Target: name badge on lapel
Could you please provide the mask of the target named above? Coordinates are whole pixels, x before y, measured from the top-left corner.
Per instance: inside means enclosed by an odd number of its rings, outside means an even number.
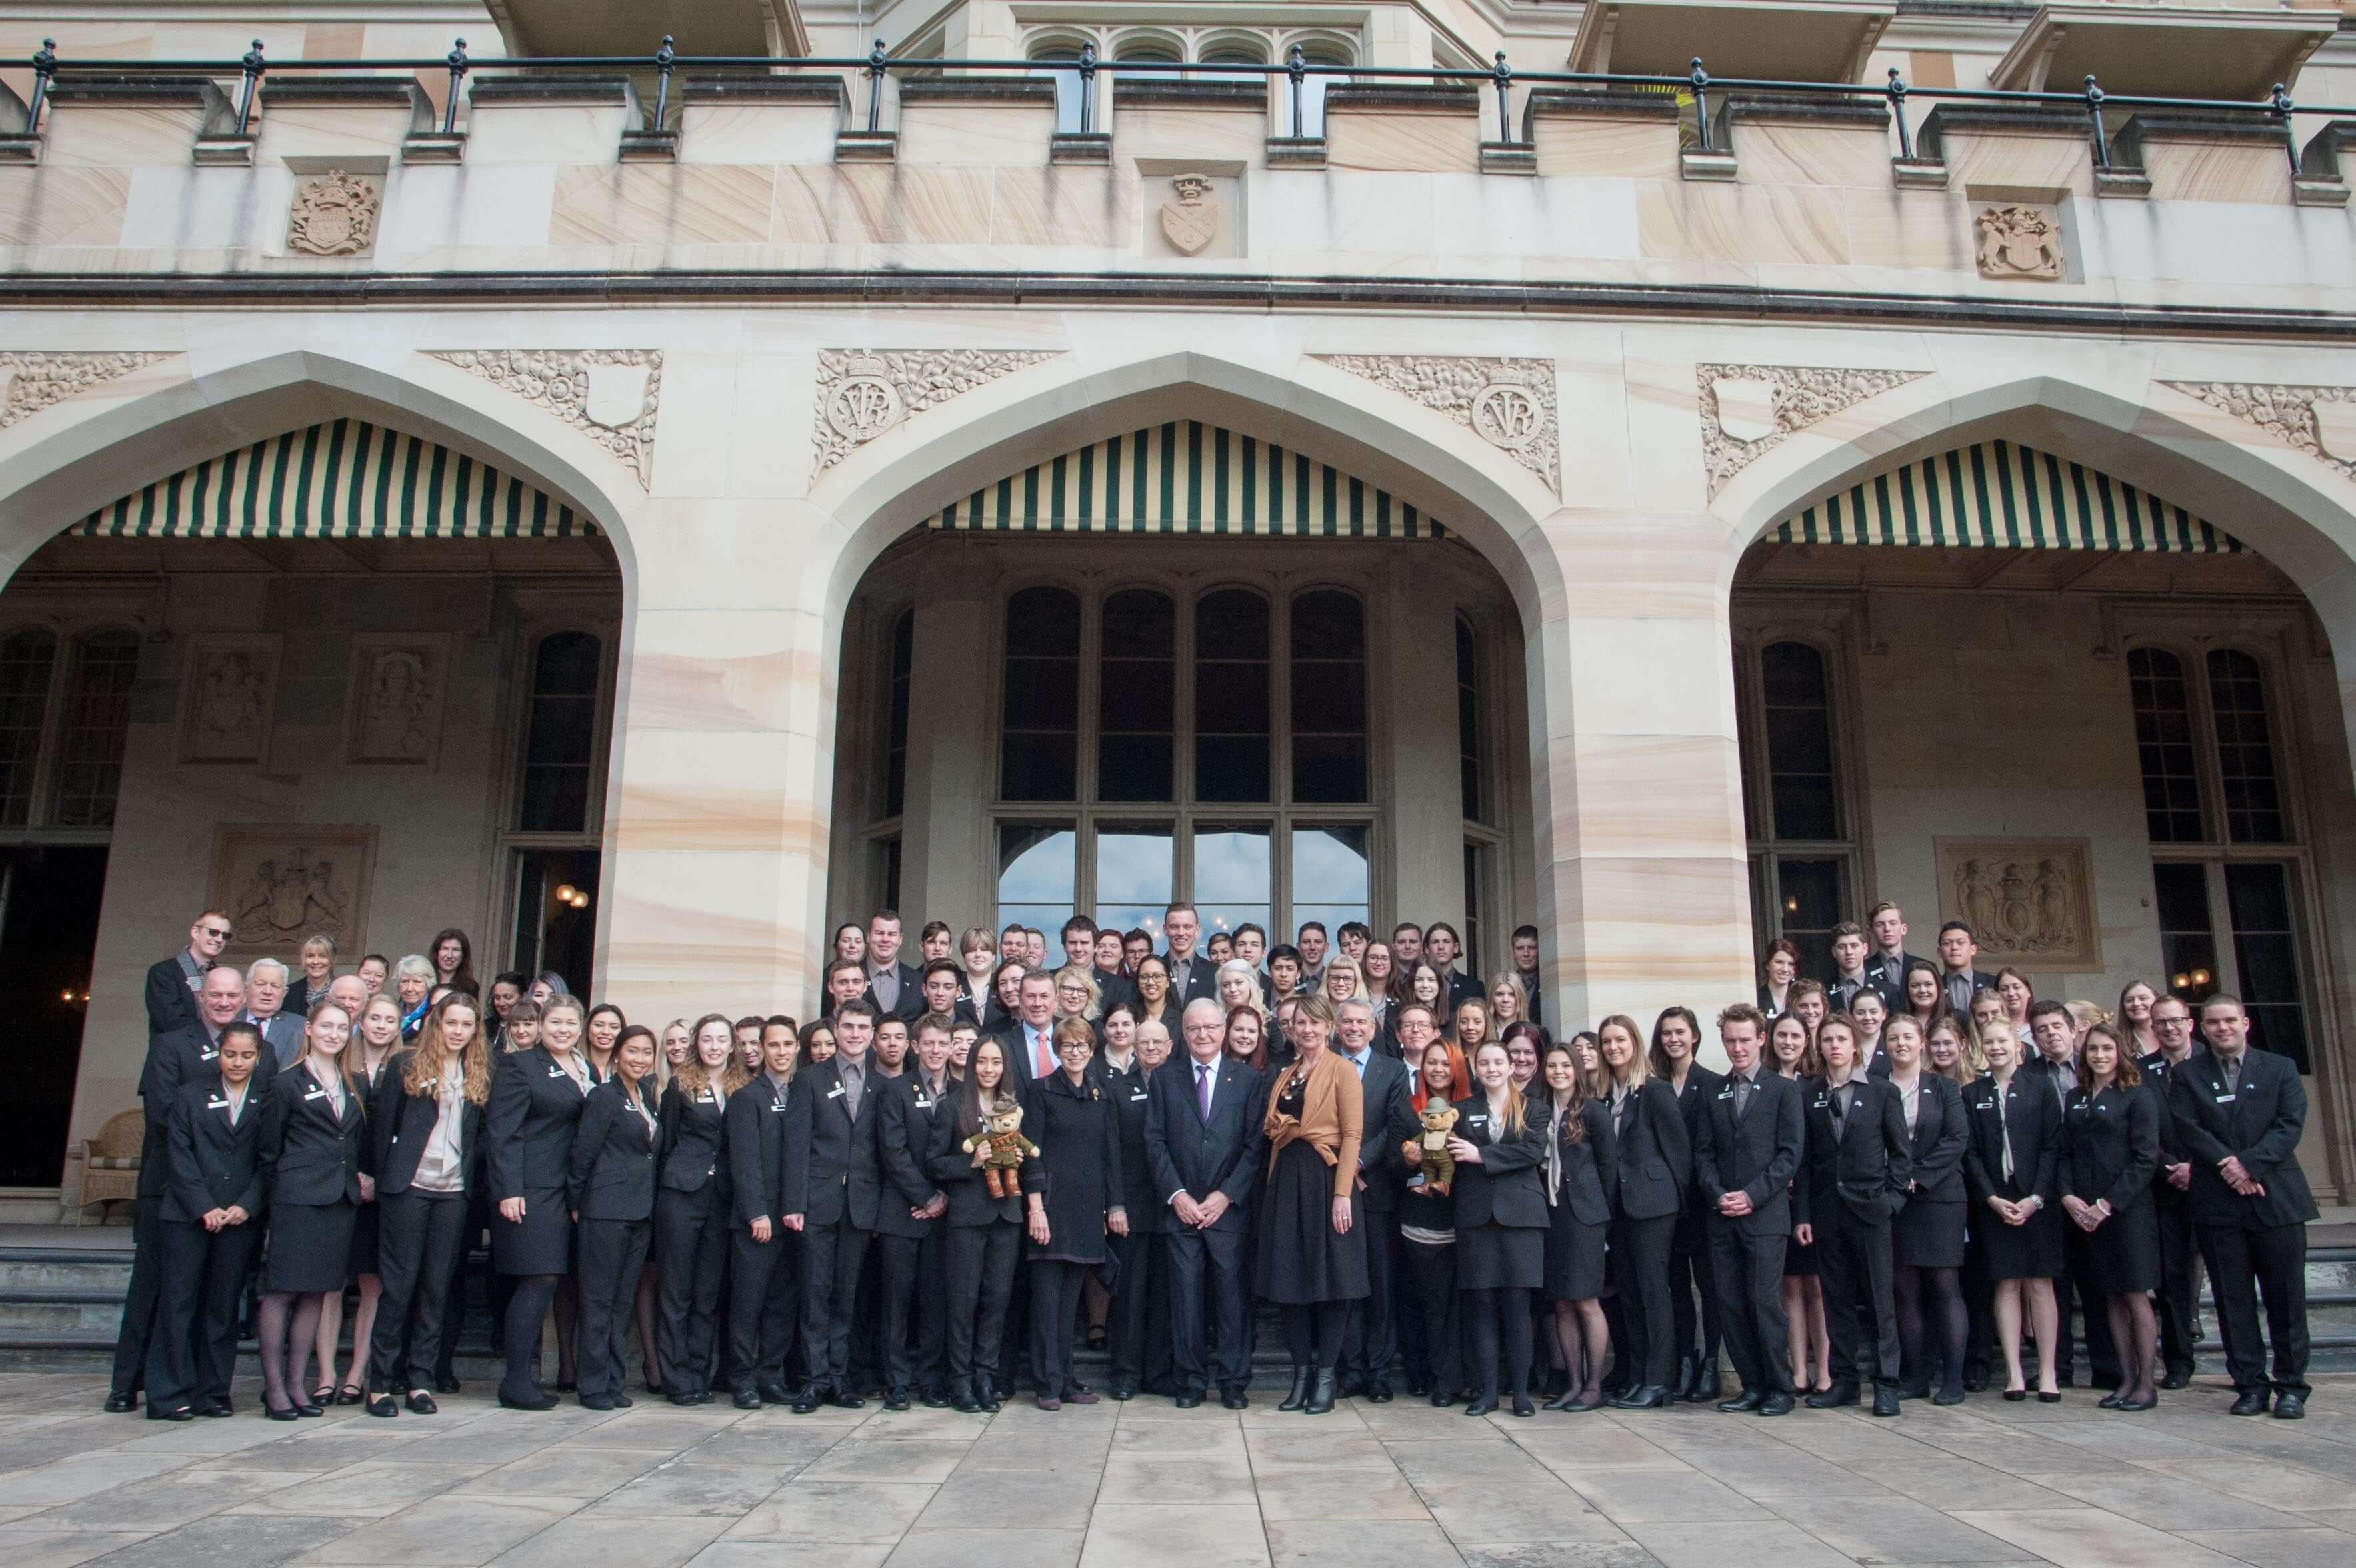
[[[771,1109],[773,1113],[783,1114],[787,1108],[787,1102],[783,1101],[773,1101]]]
[[[915,1091],[914,1101],[916,1108],[923,1109],[928,1109],[932,1107],[933,1101],[926,1090],[919,1089]]]
[[[1485,1114],[1476,1114],[1466,1117],[1466,1123],[1467,1127],[1479,1126],[1485,1126],[1489,1121]]]
[[[230,1102],[226,1098],[215,1096],[208,1098],[207,1104],[207,1109],[228,1109]]]
[[[199,1061],[205,1063],[209,1063],[217,1059],[220,1054],[218,1047],[210,1047],[200,1051]]]
[[[304,1098],[305,1101],[314,1101],[327,1099],[327,1092],[324,1088],[315,1087],[305,1092]]]
[[[843,1098],[847,1091],[846,1086],[839,1083],[829,1091],[827,1098],[830,1100]]]
[[[1813,1109],[1828,1109],[1831,1102],[1828,1095],[1819,1094],[1813,1103]]]
[[[554,1065],[551,1065],[548,1069],[548,1077],[552,1079],[569,1076],[563,1068]]]
[[[2216,1096],[2216,1104],[2226,1104],[2234,1102],[2238,1097],[2236,1093],[2222,1093]]]
[[[420,1090],[435,1090],[438,1086],[438,1077],[426,1079],[422,1086]]]
[[[1149,1099],[1147,1092],[1141,1090],[1134,1090],[1130,1098],[1132,1103],[1143,1102]]]
[[[708,1087],[700,1093],[697,1103],[712,1103],[715,1100],[712,1092]]]
[[[1719,1091],[1718,1098],[1723,1101],[1730,1102],[1735,1097],[1734,1089],[1730,1083]]]

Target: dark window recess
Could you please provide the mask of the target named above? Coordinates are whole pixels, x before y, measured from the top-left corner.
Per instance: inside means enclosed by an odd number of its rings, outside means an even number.
[[[2286,822],[2269,725],[2263,671],[2256,658],[2234,650],[2216,650],[2208,656],[2211,704],[2215,725],[2225,823],[2229,841],[2239,843],[2278,843],[2286,841]]]
[[[1825,977],[1837,972],[1829,952],[1830,929],[1847,919],[1844,863],[1837,859],[1778,857],[1776,867],[1781,936],[1794,942],[1801,953],[1800,972],[1804,975]]]
[[[33,628],[17,632],[0,643],[0,825],[23,826],[30,821],[33,791],[56,662],[57,639],[47,629]]]
[[[0,1097],[0,1186],[53,1187],[61,1181],[109,854],[105,846],[36,845],[0,850],[0,1006],[9,1019],[13,1046],[8,1093]]]
[[[1006,615],[1006,649],[1001,726],[1001,791],[1004,800],[1031,801],[1069,801],[1077,800],[1081,610],[1077,596],[1062,588],[1041,586],[1021,590],[1009,599]]]
[[[2180,660],[2174,653],[2160,649],[2136,648],[2129,651],[2128,661],[2136,730],[2149,839],[2155,843],[2199,842],[2204,838],[2193,737],[2190,695]]]
[[[884,815],[898,816],[905,809],[906,764],[912,681],[914,617],[912,610],[904,612],[894,624],[891,657],[889,716],[887,725]]]
[[[1103,603],[1097,794],[1108,802],[1166,802],[1174,799],[1176,611],[1169,595],[1134,588],[1111,595]]]
[[[1775,837],[1784,840],[1822,841],[1839,837],[1828,682],[1823,654],[1805,643],[1781,642],[1762,650],[1763,715],[1767,735],[1771,793]]]
[[[896,835],[882,841],[879,846],[882,860],[883,908],[896,908],[900,902],[903,865],[903,840]]]
[[[594,994],[594,946],[601,860],[598,849],[523,849],[515,852],[516,919],[509,967],[530,975],[552,971],[563,977],[571,993],[583,997]]]
[[[1206,594],[1196,609],[1194,792],[1197,800],[1215,802],[1266,802],[1271,799],[1271,618],[1268,601],[1256,594],[1234,588]]]
[[[1485,856],[1483,845],[1468,841],[1462,849],[1463,900],[1462,962],[1467,974],[1477,976],[1483,972],[1483,939],[1485,931],[1482,894],[1485,877]]]
[[[2228,863],[2224,871],[2242,1001],[2252,1026],[2252,1044],[2291,1058],[2302,1073],[2311,1071],[2304,995],[2292,918],[2289,868],[2280,862]]]
[[[2153,867],[2157,916],[2161,936],[2166,988],[2192,1005],[2219,989],[2216,974],[2218,951],[2205,864],[2188,862],[2158,862]]]
[[[1360,803],[1368,799],[1367,694],[1366,653],[1363,609],[1356,597],[1335,590],[1317,590],[1298,595],[1290,606],[1291,800],[1307,803]]]
[[[107,630],[91,634],[81,644],[68,699],[55,814],[59,826],[94,828],[112,825],[138,658],[138,638],[129,630]]]
[[[1466,821],[1483,822],[1483,777],[1476,638],[1470,622],[1460,616],[1455,624],[1455,646],[1462,811]]]
[[[586,829],[600,686],[601,644],[596,635],[569,630],[543,637],[535,656],[518,828],[526,832],[576,832]]]

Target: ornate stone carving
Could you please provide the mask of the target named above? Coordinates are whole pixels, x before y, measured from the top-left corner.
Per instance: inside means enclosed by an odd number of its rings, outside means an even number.
[[[1737,473],[1792,435],[1850,406],[1930,373],[1819,367],[1703,364],[1696,366],[1708,493],[1714,497]],[[1727,385],[1729,407],[1721,407],[1720,385]]]
[[[362,634],[355,638],[348,705],[347,756],[351,762],[432,767],[436,759],[447,678],[449,637],[439,633]]]
[[[2031,204],[2014,203],[1980,207],[1974,219],[1978,272],[1984,276],[2007,279],[2058,280],[2062,276],[2063,258],[2061,226],[2056,216],[2048,209]]]
[[[1556,385],[1553,362],[1547,360],[1466,357],[1321,355],[1317,359],[1406,397],[1463,425],[1559,490]]]
[[[2356,478],[2356,387],[2201,381],[2166,381],[2165,385],[2268,432],[2286,444],[2319,459],[2345,477]]]
[[[1971,925],[1984,968],[2006,962],[2049,972],[2098,973],[2103,969],[2088,838],[1943,838],[1933,840],[1943,919],[1960,919]]]
[[[0,376],[5,376],[5,392],[0,394],[0,429],[5,428],[32,414],[166,357],[159,353],[0,352]]]
[[[903,421],[1011,373],[1057,357],[1059,351],[1004,350],[877,350],[830,349],[819,352],[813,437],[818,474],[843,461],[859,446],[894,429]]]
[[[605,448],[630,468],[643,488],[649,487],[660,387],[662,351],[648,349],[597,349],[594,350],[472,350],[428,351],[429,356],[463,369],[552,413]]]
[[[306,177],[297,185],[291,205],[287,242],[291,252],[321,256],[359,255],[370,250],[377,233],[383,188],[375,179],[337,170]]]
[[[209,906],[230,912],[233,929],[223,957],[241,961],[260,956],[291,957],[305,936],[316,931],[329,934],[345,952],[363,952],[378,830],[361,826],[240,826],[216,829]]]
[[[1208,200],[1214,184],[1209,177],[1194,172],[1173,176],[1171,182],[1177,199],[1162,204],[1159,218],[1164,235],[1178,251],[1190,257],[1200,252],[1216,237],[1219,222],[1219,209]]]
[[[282,641],[276,633],[206,635],[192,640],[184,675],[180,706],[180,757],[187,762],[262,764],[268,758]]]

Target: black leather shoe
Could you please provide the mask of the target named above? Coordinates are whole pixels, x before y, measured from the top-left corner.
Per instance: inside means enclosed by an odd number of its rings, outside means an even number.
[[[1108,1390],[1108,1396],[1116,1402],[1126,1402],[1135,1396],[1135,1389],[1127,1383],[1116,1381]]]
[[[1775,1417],[1791,1413],[1795,1407],[1795,1400],[1791,1393],[1779,1391],[1766,1395],[1756,1410],[1756,1413],[1763,1417]]]
[[[665,1396],[668,1402],[676,1407],[691,1407],[701,1402],[701,1396],[691,1391],[675,1389]]]
[[[2229,1410],[2229,1413],[2235,1416],[2253,1417],[2267,1414],[2269,1404],[2266,1389],[2262,1386],[2243,1391]]]
[[[1578,1390],[1563,1396],[1564,1402],[1558,1408],[1567,1413],[1583,1413],[1604,1408],[1605,1403],[1600,1392],[1590,1398],[1583,1398]]]
[[[895,1386],[887,1390],[884,1401],[884,1408],[888,1411],[901,1412],[910,1409],[911,1401],[906,1388]]]
[[[228,1402],[216,1400],[198,1407],[197,1414],[208,1418],[227,1418],[232,1416],[234,1412],[231,1406]]]
[[[504,1408],[523,1411],[543,1412],[555,1409],[560,1402],[552,1394],[541,1392],[529,1398],[519,1399],[509,1396],[504,1390],[498,1393],[498,1403]]]
[[[137,1408],[138,1401],[136,1393],[120,1392],[111,1392],[104,1401],[102,1409],[108,1413],[127,1413]]]
[[[1758,1411],[1765,1402],[1766,1396],[1762,1390],[1746,1390],[1741,1395],[1718,1403],[1717,1409],[1722,1412],[1730,1413],[1750,1413]]]
[[[195,1410],[186,1405],[166,1410],[159,1410],[151,1403],[147,1412],[147,1418],[155,1421],[184,1422],[195,1419]]]
[[[948,1393],[937,1384],[922,1387],[918,1393],[918,1401],[927,1409],[946,1409],[951,1407],[951,1401]]]
[[[734,1408],[744,1411],[756,1411],[762,1407],[764,1401],[756,1390],[749,1388],[738,1388],[732,1392],[731,1401]]]
[[[293,1408],[280,1409],[269,1407],[265,1399],[263,1413],[266,1419],[281,1422],[292,1422],[298,1419],[296,1412]]]
[[[367,1413],[371,1417],[387,1418],[396,1418],[400,1412],[399,1403],[391,1392],[380,1392],[369,1397],[366,1407]]]
[[[1681,1357],[1669,1387],[1677,1400],[1689,1401],[1697,1398],[1697,1388],[1699,1373],[1699,1364],[1697,1356],[1689,1354]]]
[[[437,1373],[433,1380],[433,1391],[442,1394],[455,1394],[462,1391],[463,1384],[455,1376],[446,1373]]]
[[[1967,1397],[1965,1390],[1959,1386],[1943,1386],[1933,1397],[1932,1402],[1936,1406],[1946,1407],[1964,1404]]]
[[[857,1409],[864,1407],[866,1401],[844,1385],[838,1383],[833,1386],[826,1402],[835,1409]]]
[[[1180,1392],[1173,1397],[1173,1404],[1175,1408],[1188,1410],[1199,1408],[1205,1396],[1199,1391],[1188,1390]]]
[[[1412,1397],[1421,1398],[1428,1396],[1430,1391],[1430,1380],[1422,1377],[1410,1377],[1408,1381],[1408,1392]]]
[[[2190,1387],[2192,1372],[2181,1369],[2174,1369],[2168,1372],[2158,1385],[2163,1391],[2179,1391]]]
[[[323,1416],[325,1412],[324,1407],[315,1403],[299,1403],[294,1406],[294,1412],[297,1416],[303,1418],[316,1418]]]
[[[1830,1409],[1858,1404],[1860,1392],[1858,1385],[1845,1381],[1837,1381],[1829,1388],[1808,1395],[1804,1402],[1810,1409]],[[1877,1406],[1879,1403],[1879,1390],[1877,1390]],[[1894,1407],[1890,1413],[1896,1414]],[[1895,1399],[1893,1391],[1892,1402],[1894,1406]]]
[[[1469,1401],[1462,1413],[1468,1417],[1482,1417],[1495,1412],[1498,1401],[1494,1395],[1484,1394]]]
[[[1281,1412],[1294,1412],[1301,1409],[1307,1402],[1312,1377],[1312,1368],[1304,1366],[1293,1368],[1291,1381],[1288,1394],[1277,1408]]]
[[[2040,1403],[2059,1403],[2063,1396],[2057,1391],[2039,1391],[2035,1396]]]
[[[1393,1391],[1387,1379],[1378,1377],[1369,1380],[1363,1395],[1370,1403],[1390,1403],[1394,1397]]]
[[[764,1404],[792,1406],[796,1402],[798,1394],[787,1389],[781,1381],[772,1380],[759,1383],[756,1391],[759,1398]]]
[[[1670,1409],[1674,1402],[1671,1390],[1658,1385],[1639,1385],[1607,1402],[1612,1408],[1625,1410]]]
[[[599,1412],[610,1412],[618,1408],[615,1402],[615,1396],[600,1393],[590,1393],[578,1396],[578,1402],[583,1408]]]
[[[429,1393],[421,1389],[412,1389],[407,1396],[405,1402],[407,1408],[412,1414],[425,1415],[438,1413],[438,1405]]]
[[[1448,1390],[1434,1387],[1428,1395],[1429,1403],[1435,1408],[1451,1408],[1456,1402],[1456,1395]]]
[[[2273,1408],[2273,1414],[2277,1420],[2299,1420],[2305,1415],[2303,1396],[2291,1392],[2285,1392],[2277,1396]]]
[[[2023,1389],[2008,1389],[2003,1391],[2003,1399],[2008,1402],[2022,1402],[2028,1398],[2029,1390]]]
[[[1305,1414],[1317,1415],[1329,1413],[1333,1410],[1336,1400],[1336,1373],[1331,1369],[1321,1369],[1314,1374],[1309,1397],[1302,1407]]]
[[[2099,1409],[2117,1409],[2121,1402],[2120,1397],[2115,1391],[2106,1394],[2096,1402]]]
[[[953,1378],[949,1386],[948,1400],[949,1407],[962,1413],[980,1413],[981,1407],[969,1379]]]
[[[1001,1410],[1001,1398],[1011,1396],[1012,1390],[1001,1391],[992,1377],[980,1374],[975,1380],[975,1397],[982,1412],[994,1414]]]
[[[1716,1360],[1712,1359],[1703,1361],[1696,1387],[1695,1399],[1697,1402],[1709,1402],[1719,1400],[1722,1391],[1720,1370]]]
[[[812,1413],[827,1402],[825,1391],[817,1383],[808,1385],[793,1397],[790,1403],[791,1412],[798,1416]]]
[[[1223,1408],[1232,1411],[1241,1411],[1248,1408],[1249,1402],[1247,1391],[1241,1387],[1233,1387],[1222,1390],[1221,1402]]]
[[[2127,1398],[2119,1400],[2113,1408],[2124,1412],[2137,1412],[2156,1408],[2158,1402],[2156,1396],[2141,1399]]]
[[[1513,1395],[1510,1407],[1514,1415],[1519,1418],[1532,1418],[1536,1412],[1536,1408],[1526,1392],[1519,1392]]]
[[[1880,1418],[1895,1418],[1901,1415],[1902,1407],[1897,1390],[1892,1386],[1885,1383],[1876,1385],[1871,1414]],[[1826,1408],[1816,1405],[1816,1400],[1812,1398],[1807,1402],[1812,1407]],[[1857,1402],[1856,1394],[1852,1391],[1849,1402]]]

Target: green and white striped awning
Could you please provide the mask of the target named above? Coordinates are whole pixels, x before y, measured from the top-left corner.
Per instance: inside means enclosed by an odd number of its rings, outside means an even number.
[[[1771,537],[1784,542],[1968,546],[2207,553],[2241,553],[2240,542],[2208,521],[2121,480],[2042,451],[2005,441],[1991,441],[1956,449],[1891,469],[1828,497],[1781,521]]]
[[[80,536],[129,538],[447,539],[586,536],[597,528],[557,498],[464,454],[413,435],[348,417],[314,425],[222,455],[162,479],[102,508],[66,532]]]
[[[1188,421],[1166,423],[1095,443],[1005,477],[926,520],[933,529],[1012,532],[1126,532],[1166,534],[1415,539],[1446,537],[1440,522],[1373,485],[1309,456],[1226,428]]]

